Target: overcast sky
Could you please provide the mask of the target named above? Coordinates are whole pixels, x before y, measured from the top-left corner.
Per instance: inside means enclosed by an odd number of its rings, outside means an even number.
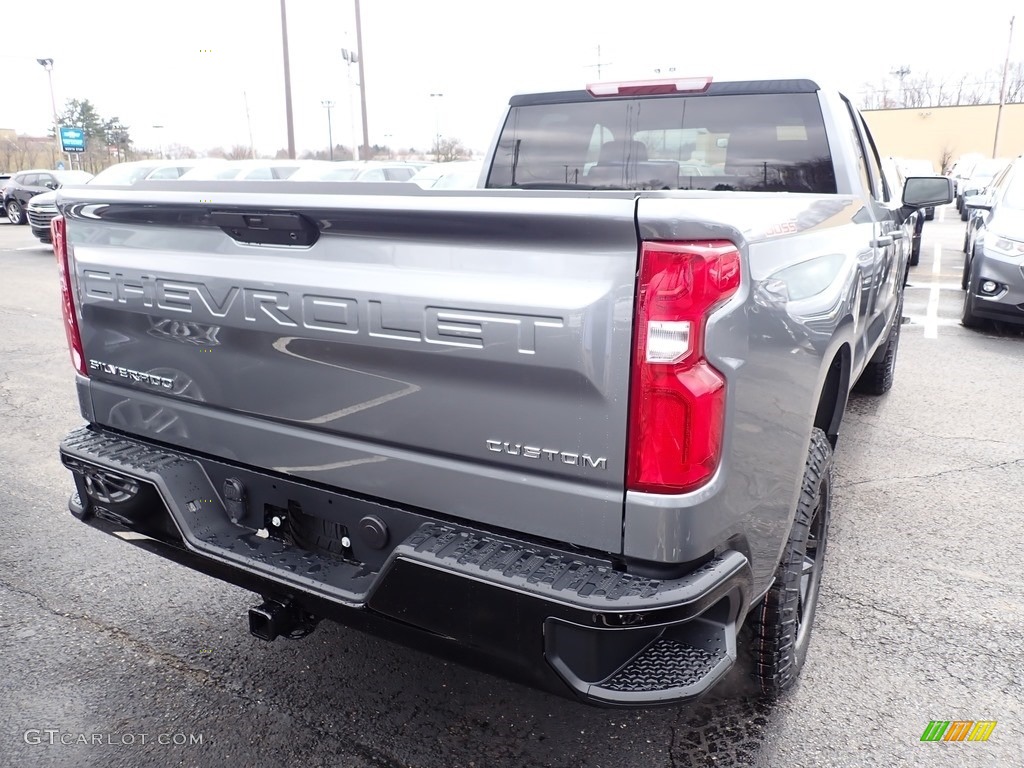
[[[814,1],[692,3],[681,0],[512,0],[361,0],[370,142],[428,149],[436,129],[480,151],[487,148],[510,94],[576,88],[596,80],[599,45],[602,81],[656,77],[655,69],[682,75],[712,75],[716,80],[802,76],[837,85],[855,100],[867,81],[876,82],[901,65],[918,74],[970,75],[980,80],[986,71],[1003,67],[1011,13],[1017,12],[1012,58],[1024,59],[1024,5],[1017,0],[985,0],[949,13],[944,4],[865,0],[851,5]],[[58,112],[67,98],[91,99],[103,117],[120,116],[140,148],[180,142],[200,150],[249,143],[249,125],[257,151],[271,153],[287,145],[279,0],[90,0],[5,1],[3,14],[4,42],[0,55],[5,86],[0,92],[0,127],[42,136],[52,119],[46,73],[35,59],[52,57]],[[301,149],[327,147],[327,114],[320,102],[331,99],[335,142],[351,145],[352,127],[359,134],[358,90],[350,87],[341,48],[356,48],[353,0],[287,0],[296,146]]]

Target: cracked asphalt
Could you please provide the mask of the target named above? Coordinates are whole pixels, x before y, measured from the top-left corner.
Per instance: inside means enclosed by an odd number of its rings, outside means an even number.
[[[1024,745],[1024,581],[1020,564],[1024,533],[1024,334],[1004,328],[972,332],[958,326],[961,225],[950,207],[925,226],[921,265],[912,270],[896,382],[887,397],[851,399],[836,459],[836,488],[826,571],[809,659],[798,687],[773,706],[752,698],[746,668],[740,664],[714,697],[692,706],[639,712],[590,709],[326,623],[306,640],[263,643],[248,635],[245,616],[255,597],[140,551],[77,524],[65,509],[71,481],[57,460],[57,443],[80,422],[60,317],[57,276],[52,253],[34,241],[27,227],[0,226],[0,520],[0,766],[339,766],[346,767],[644,766],[1019,766]],[[919,738],[930,720],[998,720],[986,743],[922,743]]]

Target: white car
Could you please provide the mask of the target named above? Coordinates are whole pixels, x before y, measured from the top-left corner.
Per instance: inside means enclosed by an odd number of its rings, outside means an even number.
[[[301,169],[294,174],[290,180],[297,181],[337,181],[384,182],[409,181],[417,171],[416,166],[398,161],[337,161]]]
[[[204,165],[192,169],[181,176],[183,180],[211,181],[216,180],[279,180],[288,179],[301,168],[333,165],[327,161],[284,159],[248,159],[246,160],[228,160],[215,165]]]
[[[191,169],[224,162],[216,159],[189,159],[167,160],[154,159],[119,163],[108,167],[83,183],[111,186],[129,186],[145,180],[172,180],[180,177]],[[47,192],[34,196],[26,207],[27,216],[33,235],[45,243],[50,243],[50,221],[57,215],[56,200],[56,192]]]
[[[425,189],[470,189],[478,187],[483,167],[482,161],[474,161],[456,161],[436,164],[425,167],[415,174],[410,181]]]

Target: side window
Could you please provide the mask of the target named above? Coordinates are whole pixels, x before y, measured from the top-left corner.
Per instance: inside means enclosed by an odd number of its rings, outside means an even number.
[[[589,168],[598,162],[601,148],[604,144],[613,140],[613,135],[609,129],[602,125],[598,124],[593,126],[592,133],[585,160],[585,167],[588,171]]]
[[[382,169],[376,168],[367,171],[359,177],[359,181],[365,182],[378,181],[384,181],[386,180]]]
[[[1018,162],[1015,167],[1011,166],[1011,169],[1003,178],[1000,201],[1008,207],[1018,209],[1024,209],[1024,175],[1021,171],[1021,167]]]
[[[884,184],[879,157],[873,138],[862,118],[858,112],[857,119],[863,136],[865,136],[867,141],[867,158],[869,169],[872,174],[872,189],[874,197],[879,200],[889,200],[883,189]]]
[[[15,181],[20,184],[26,186],[37,186],[38,184],[37,180],[39,175],[33,174],[26,174],[16,178]]]
[[[1004,202],[1013,208],[1024,208],[1024,178],[1021,174],[1019,169],[1012,163],[992,181],[992,202]],[[1017,178],[1016,184],[1014,180],[1015,174]]]
[[[386,179],[390,181],[406,181],[412,177],[413,170],[409,168],[389,168],[385,170]]]
[[[154,171],[150,176],[146,177],[151,180],[160,180],[177,179],[180,175],[182,169],[175,167],[168,167]]]
[[[1006,184],[1006,180],[1010,173],[1013,164],[1007,166],[998,174],[994,178],[990,185],[994,195],[1000,194],[1005,188]]]
[[[857,126],[857,119],[855,113],[851,104],[844,99],[850,120],[849,127],[851,131],[852,144],[855,150],[856,158],[863,188],[872,193],[874,192],[868,170],[868,165],[866,155],[862,138]]]
[[[257,168],[245,175],[245,179],[256,180],[271,180],[275,178],[271,168],[267,167]]]

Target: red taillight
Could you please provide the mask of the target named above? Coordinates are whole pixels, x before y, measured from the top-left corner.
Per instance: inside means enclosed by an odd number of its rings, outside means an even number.
[[[63,216],[59,215],[52,219],[50,225],[53,247],[59,268],[61,288],[63,321],[72,362],[76,370],[84,376],[88,375],[84,355],[82,343],[75,310],[71,276],[69,266],[66,232],[66,223]]]
[[[587,91],[593,96],[597,97],[620,96],[636,96],[681,93],[700,93],[705,91],[709,88],[712,81],[712,77],[692,77],[660,80],[653,80],[599,83],[587,84]]]
[[[740,283],[740,253],[730,241],[706,241],[702,242],[643,242],[637,292],[635,339],[630,406],[630,427],[627,487],[632,490],[656,493],[681,493],[705,483],[714,474],[721,456],[725,403],[725,378],[704,359],[704,334],[707,317],[720,304],[737,291]]]

